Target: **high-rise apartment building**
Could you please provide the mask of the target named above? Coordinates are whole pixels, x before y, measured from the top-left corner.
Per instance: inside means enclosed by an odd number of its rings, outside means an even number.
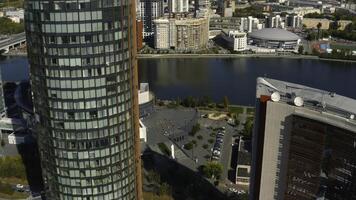
[[[169,1],[170,7],[169,5],[170,9],[170,12],[173,13],[185,13],[189,11],[189,1],[187,0],[171,0]]]
[[[137,76],[135,14],[135,1],[100,1],[96,0],[78,1],[63,1],[27,0],[25,4],[25,19],[28,50],[36,125],[35,129],[37,135],[47,199],[54,200],[95,200],[124,199],[128,200],[141,199],[141,180],[138,124]]]
[[[153,35],[154,31],[154,28],[153,21],[158,18],[163,17],[164,13],[164,11],[163,0],[139,0],[139,5],[137,8],[137,18],[140,19],[143,23],[143,34],[144,38],[146,38]]]
[[[206,16],[202,18],[166,18],[158,19],[154,21],[155,25],[155,32],[154,44],[156,49],[166,49],[170,48],[178,50],[195,50],[200,49],[206,47],[208,42],[209,26],[209,20]]]
[[[250,190],[250,199],[255,200],[261,199],[268,200],[292,200],[325,199],[339,200],[356,198],[356,122],[355,118],[356,110],[356,100],[341,96],[334,93],[291,83],[264,78],[259,78],[257,82],[256,103],[256,116],[253,137],[252,164]]]

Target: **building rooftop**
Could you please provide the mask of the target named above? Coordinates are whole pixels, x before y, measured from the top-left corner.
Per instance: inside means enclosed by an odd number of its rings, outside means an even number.
[[[257,80],[256,97],[258,98],[263,95],[270,96],[274,93],[274,101],[293,105],[299,108],[307,108],[305,109],[301,109],[295,113],[309,116],[313,115],[320,120],[328,120],[330,116],[334,119],[330,120],[330,124],[347,128],[347,125],[351,129],[356,127],[356,100],[336,94],[336,93],[317,89],[297,84],[277,80],[266,78],[258,78]],[[318,116],[315,115],[315,110],[318,114]]]
[[[249,34],[249,37],[266,40],[281,41],[292,41],[300,39],[301,38],[297,35],[291,32],[287,31],[283,29],[275,28],[263,28],[265,29],[256,30]]]

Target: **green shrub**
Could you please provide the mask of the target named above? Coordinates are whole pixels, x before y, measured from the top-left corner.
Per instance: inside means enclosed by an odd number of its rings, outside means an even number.
[[[205,149],[206,149],[210,146],[208,144],[204,144],[202,147]]]
[[[201,139],[202,141],[203,137],[202,135],[198,135],[197,137],[200,141]]]
[[[214,139],[208,139],[208,141],[210,144],[214,143]]]
[[[171,152],[169,148],[163,143],[158,143],[158,146],[162,153],[163,153],[168,156],[172,155],[171,154]]]
[[[0,182],[0,193],[11,195],[15,192],[14,191],[11,186],[12,185]]]
[[[184,147],[186,150],[190,150],[193,149],[193,143],[191,142],[189,142],[185,144]]]

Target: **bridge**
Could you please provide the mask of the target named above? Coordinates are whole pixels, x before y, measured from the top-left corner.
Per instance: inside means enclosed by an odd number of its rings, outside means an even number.
[[[21,33],[9,36],[9,37],[3,40],[0,40],[0,52],[3,53],[8,53],[10,49],[15,49],[20,46],[25,44],[26,43],[26,39],[25,32]]]

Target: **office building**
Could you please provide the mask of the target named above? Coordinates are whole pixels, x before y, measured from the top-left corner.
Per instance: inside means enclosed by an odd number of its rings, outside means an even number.
[[[341,96],[337,94],[301,85],[265,78],[257,78],[256,97],[256,114],[252,145],[252,162],[250,190],[250,199],[281,200],[331,199],[335,200],[348,199],[356,199],[356,181],[356,122],[355,118],[356,110],[356,100]]]
[[[237,31],[238,30],[222,30],[221,36],[225,41],[226,43],[228,48],[234,51],[242,51],[246,50],[247,44],[247,40],[246,33]]]
[[[31,77],[35,118],[35,125],[34,129],[37,137],[45,186],[46,198],[52,200],[92,200],[97,199],[114,200],[121,199],[132,200],[141,199],[140,142],[139,135],[137,87],[137,77],[135,13],[135,1],[120,2],[116,1],[38,1],[30,0],[25,2],[25,26]]]

